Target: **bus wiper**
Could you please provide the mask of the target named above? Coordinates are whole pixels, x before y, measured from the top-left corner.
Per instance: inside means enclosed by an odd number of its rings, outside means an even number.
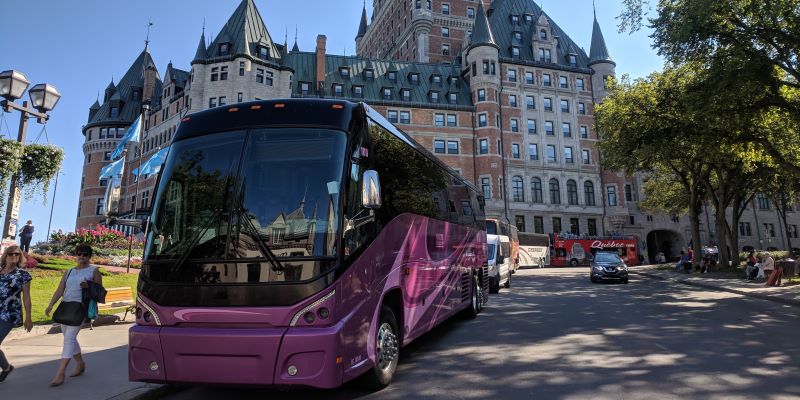
[[[272,270],[275,272],[283,272],[284,268],[273,252],[262,241],[258,230],[250,219],[244,212],[244,208],[241,207],[236,210],[238,218],[245,221],[250,232],[254,237],[262,253],[265,257],[272,265]]]
[[[187,242],[188,244],[181,248],[180,256],[172,267],[172,272],[176,272],[181,265],[185,262],[191,252],[190,250],[192,249],[211,226],[214,221],[216,221],[221,214],[224,209],[220,207],[215,210],[208,220],[194,236]]]

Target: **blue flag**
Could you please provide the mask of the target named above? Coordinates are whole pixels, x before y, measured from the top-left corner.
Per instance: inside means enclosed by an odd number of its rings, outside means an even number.
[[[157,174],[160,170],[165,161],[167,154],[169,150],[169,146],[168,146],[160,150],[149,159],[142,165],[142,172],[145,176]]]
[[[124,165],[124,159],[120,159],[109,164],[102,168],[101,173],[99,179],[105,179],[114,177],[122,174],[122,170]]]
[[[139,142],[140,138],[141,130],[141,116],[139,116],[132,124],[123,138],[121,139],[113,153],[111,154],[111,158],[115,159],[121,156],[128,142]]]

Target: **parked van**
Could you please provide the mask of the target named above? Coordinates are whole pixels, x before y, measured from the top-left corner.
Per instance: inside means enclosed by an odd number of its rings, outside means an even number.
[[[510,244],[508,236],[504,236],[489,234],[487,236],[487,252],[489,271],[489,287],[490,293],[498,293],[502,284],[504,288],[509,288],[511,284],[512,266],[512,261],[510,255]]]

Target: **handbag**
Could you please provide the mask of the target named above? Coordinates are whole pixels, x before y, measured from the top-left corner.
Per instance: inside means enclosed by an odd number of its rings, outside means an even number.
[[[82,302],[66,302],[62,301],[56,309],[53,315],[53,319],[55,322],[70,326],[80,326],[86,318],[87,314]]]

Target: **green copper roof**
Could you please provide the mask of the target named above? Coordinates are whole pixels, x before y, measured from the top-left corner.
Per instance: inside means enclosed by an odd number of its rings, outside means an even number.
[[[591,44],[589,65],[604,62],[609,62],[615,65],[610,56],[599,24],[595,14]]]
[[[205,49],[205,59],[198,58],[200,47],[194,62],[222,57],[248,56],[254,58],[258,58],[258,47],[263,46],[269,49],[269,58],[279,60],[281,56],[279,47],[273,41],[253,0],[242,0],[240,4],[209,47]],[[229,44],[227,53],[223,52],[222,44]]]

